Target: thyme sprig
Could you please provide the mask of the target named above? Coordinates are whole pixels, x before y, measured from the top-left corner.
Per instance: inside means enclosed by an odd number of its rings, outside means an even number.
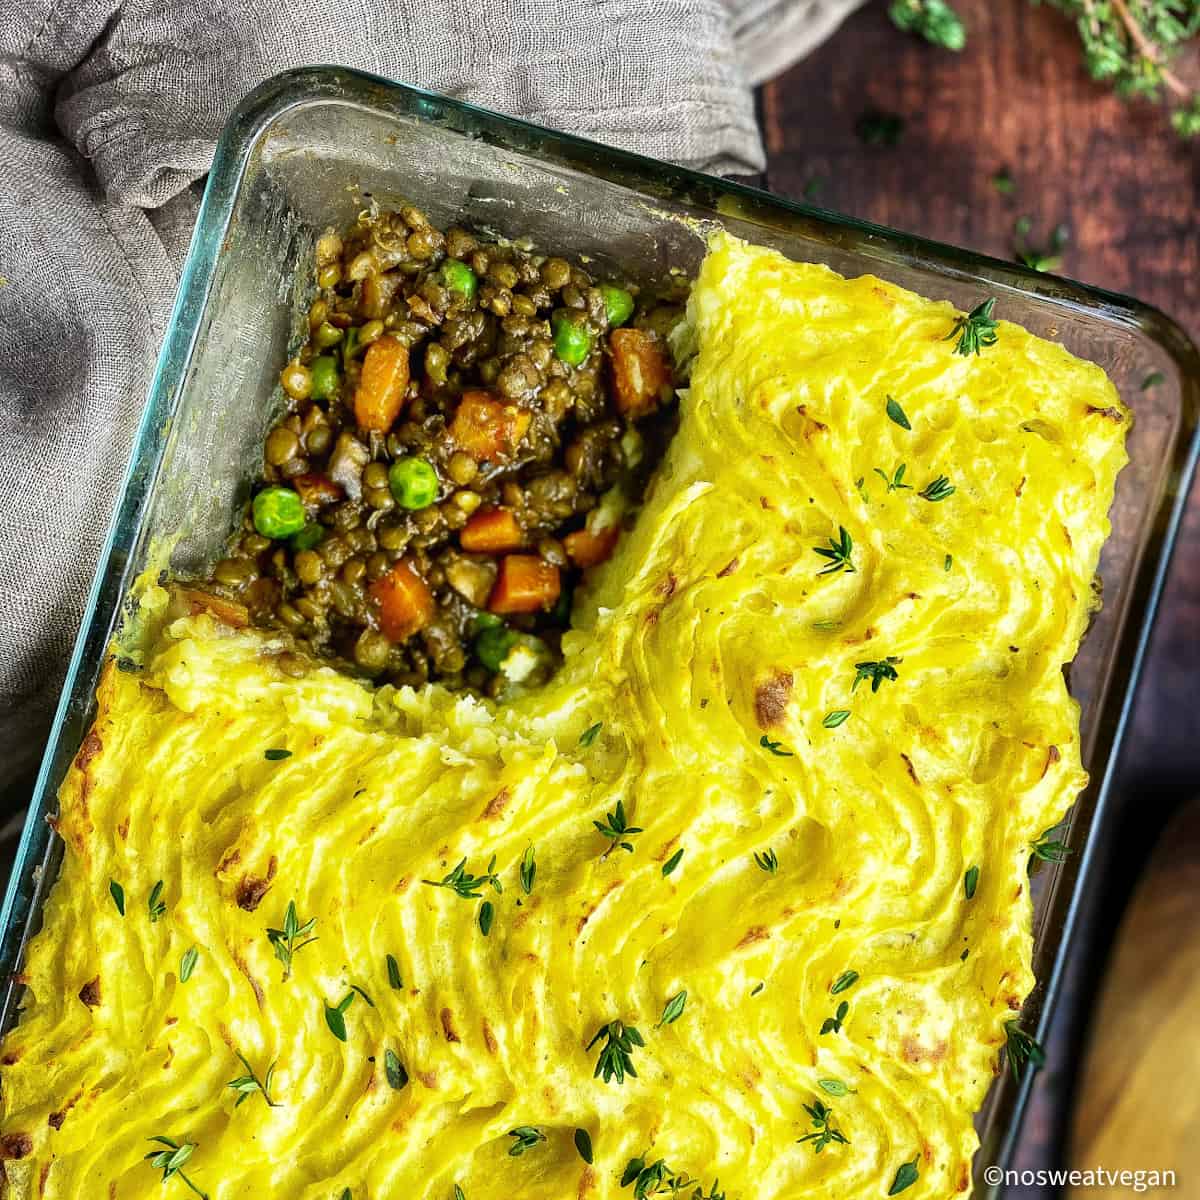
[[[155,923],[165,915],[167,910],[166,902],[162,899],[165,886],[164,881],[160,879],[154,885],[149,894],[147,904],[150,923]]]
[[[753,858],[755,863],[760,869],[769,874],[776,874],[778,867],[778,861],[776,853],[770,847],[766,850],[761,852],[754,852]]]
[[[618,1084],[623,1083],[625,1075],[638,1076],[632,1060],[633,1047],[642,1047],[645,1043],[639,1031],[634,1026],[627,1026],[618,1019],[601,1026],[586,1048],[589,1052],[602,1038],[606,1040],[600,1051],[593,1077],[602,1079],[606,1083],[615,1078]]]
[[[283,981],[288,980],[291,975],[294,955],[306,946],[316,941],[316,937],[309,936],[315,925],[316,918],[312,917],[301,924],[297,914],[295,901],[291,900],[288,905],[282,929],[268,928],[267,933],[268,939],[278,959],[284,966]]]
[[[837,539],[828,538],[829,547],[813,547],[814,553],[828,560],[828,564],[817,573],[822,576],[843,571],[853,574],[856,570],[852,562],[853,542],[851,536],[844,527],[839,526]]]
[[[519,1126],[509,1131],[509,1136],[515,1139],[508,1151],[509,1156],[518,1157],[540,1142],[547,1140],[546,1135],[539,1129],[529,1126]]]
[[[966,29],[957,12],[944,0],[893,0],[888,10],[891,20],[899,29],[922,37],[933,45],[956,52],[961,51],[966,44]]]
[[[461,859],[458,864],[439,881],[423,879],[422,882],[431,886],[447,888],[463,899],[475,900],[481,897],[481,888],[489,883],[497,894],[502,893],[503,889],[501,882],[495,872],[496,856],[492,855],[485,874],[475,876],[466,871],[467,858]]]
[[[906,471],[906,464],[902,463],[897,465],[891,478],[881,468],[874,468],[874,472],[882,478],[887,486],[887,493],[902,489],[912,489],[912,485],[903,482]]]
[[[1046,1059],[1044,1050],[1037,1040],[1021,1028],[1019,1020],[1015,1018],[1005,1022],[1006,1050],[1008,1062],[1015,1078],[1019,1080],[1026,1063],[1033,1063],[1035,1069],[1044,1066]]]
[[[268,1106],[272,1108],[282,1106],[272,1098],[270,1092],[276,1069],[276,1062],[271,1063],[264,1077],[261,1081],[248,1061],[240,1052],[235,1051],[236,1056],[246,1069],[246,1074],[228,1083],[227,1086],[239,1094],[234,1106],[238,1107],[255,1093],[260,1093]]]
[[[954,349],[955,353],[966,357],[972,354],[979,355],[982,348],[994,345],[999,341],[996,331],[998,323],[991,317],[996,301],[994,297],[989,297],[976,306],[967,316],[956,317],[953,328],[944,340],[952,340],[957,337],[958,341]]]
[[[1031,843],[1030,848],[1032,855],[1041,860],[1052,863],[1063,863],[1071,853],[1070,847],[1063,840],[1051,838],[1053,827],[1043,832],[1035,842]]]
[[[618,846],[628,852],[633,853],[633,845],[627,839],[644,831],[641,827],[632,826],[628,824],[622,800],[618,799],[614,812],[607,813],[605,821],[594,820],[593,823],[598,832],[609,839],[610,844],[605,853],[605,857]]]
[[[955,493],[956,489],[945,475],[938,475],[925,486],[918,494],[921,498],[931,502],[939,502],[944,500]]]
[[[193,1192],[204,1200],[208,1200],[208,1196],[182,1170],[183,1165],[188,1162],[197,1148],[197,1144],[192,1142],[180,1143],[164,1135],[157,1135],[147,1139],[153,1143],[157,1143],[164,1148],[145,1154],[144,1160],[163,1172],[162,1183],[177,1175]]]
[[[858,685],[865,680],[870,680],[872,693],[878,692],[882,682],[886,680],[891,681],[899,680],[896,665],[904,660],[899,657],[889,655],[883,660],[859,662],[855,664],[856,676],[851,691],[855,691]]]
[[[725,1200],[725,1193],[719,1190],[719,1181],[715,1179],[709,1192],[705,1194],[702,1183],[684,1173],[676,1172],[661,1158],[650,1164],[646,1163],[643,1157],[635,1157],[628,1162],[622,1174],[620,1187],[634,1187],[634,1200],[643,1200],[647,1197],[666,1195],[674,1197],[685,1195],[691,1200]],[[686,1192],[690,1187],[695,1190]]]
[[[833,1111],[818,1098],[812,1105],[806,1104],[803,1107],[810,1117],[815,1130],[797,1139],[798,1144],[811,1142],[814,1153],[821,1153],[825,1147],[833,1143],[848,1145],[849,1141],[842,1132],[833,1125]]]

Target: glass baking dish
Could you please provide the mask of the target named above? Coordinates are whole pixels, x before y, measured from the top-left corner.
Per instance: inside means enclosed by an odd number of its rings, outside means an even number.
[[[587,256],[618,274],[648,282],[670,271],[694,272],[703,254],[705,232],[716,227],[852,275],[867,272],[966,309],[995,294],[999,314],[1103,366],[1135,413],[1128,466],[1118,479],[1111,536],[1100,563],[1105,599],[1070,670],[1070,689],[1082,706],[1083,757],[1093,781],[1074,809],[1065,838],[1075,852],[1063,866],[1043,866],[1034,880],[1036,990],[1025,1009],[1025,1024],[1043,1035],[1076,916],[1078,884],[1091,865],[1090,835],[1104,817],[1116,757],[1197,453],[1200,365],[1195,348],[1174,323],[1136,301],[775,198],[765,193],[516,121],[450,99],[347,70],[317,67],[293,71],[262,84],[235,112],[221,137],[108,544],[101,557],[4,902],[0,956],[3,1029],[15,1021],[20,1003],[19,965],[62,854],[48,821],[61,782],[91,718],[95,685],[132,581],[147,564],[151,546],[173,541],[172,568],[193,573],[218,558],[260,459],[262,437],[282,403],[277,371],[300,340],[310,272],[298,271],[323,227],[346,223],[373,198],[385,206],[411,200],[440,224],[458,221],[495,236],[532,235],[539,248]],[[1016,1083],[1007,1072],[998,1078],[977,1121],[983,1146],[975,1164],[978,1194],[993,1195],[981,1172],[1010,1156],[1032,1078]]]

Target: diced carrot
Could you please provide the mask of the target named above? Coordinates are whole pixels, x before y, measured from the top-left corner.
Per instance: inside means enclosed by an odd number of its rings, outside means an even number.
[[[478,461],[499,461],[511,457],[531,423],[531,413],[516,406],[503,404],[485,390],[471,389],[464,392],[448,429],[449,436],[455,444]]]
[[[672,384],[671,368],[663,349],[653,334],[636,328],[618,328],[610,334],[609,343],[611,353],[614,397],[617,408],[626,418],[637,419],[648,414],[669,397]]]
[[[339,500],[343,494],[342,488],[327,476],[320,474],[303,474],[290,479],[291,486],[296,490],[306,507],[319,507]]]
[[[552,608],[558,599],[560,592],[559,569],[537,556],[510,554],[501,560],[497,579],[489,598],[488,606],[490,611],[497,614],[531,613]]]
[[[354,402],[356,421],[361,428],[386,433],[402,410],[409,381],[409,352],[407,347],[392,335],[384,335],[371,344],[365,354]]]
[[[460,534],[460,542],[463,549],[470,552],[497,554],[519,549],[523,540],[522,531],[512,511],[504,508],[477,511],[470,517]]]
[[[575,565],[581,568],[587,568],[607,560],[612,555],[620,535],[620,525],[612,524],[595,533],[585,528],[566,535],[564,542],[565,549]]]
[[[435,611],[434,597],[424,580],[408,558],[395,563],[388,573],[370,585],[367,591],[378,605],[381,632],[392,642],[402,642],[430,623]]]

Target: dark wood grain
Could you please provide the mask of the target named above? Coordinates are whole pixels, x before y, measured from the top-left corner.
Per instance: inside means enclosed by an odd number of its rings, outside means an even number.
[[[1072,232],[1062,272],[1095,285],[1132,294],[1171,315],[1200,340],[1200,224],[1197,220],[1200,145],[1179,142],[1155,106],[1126,104],[1086,77],[1073,31],[1058,13],[1018,0],[959,0],[970,31],[968,48],[956,56],[894,31],[879,2],[862,9],[819,51],[764,89],[762,106],[770,189],[796,198],[819,186],[815,202],[842,212],[1002,257],[1012,255],[1014,220],[1031,216],[1035,240],[1065,221]],[[1047,1067],[1041,1074],[1017,1159],[1020,1166],[1060,1165],[1091,1002],[1118,918],[1142,863],[1171,813],[1200,788],[1200,492],[1196,489],[1180,541],[1124,754],[1117,798],[1086,901],[1087,915],[1054,1022]],[[855,121],[869,108],[898,114],[906,120],[904,135],[896,147],[865,146],[855,134]],[[1017,185],[1011,197],[996,191],[991,178],[1006,167]]]

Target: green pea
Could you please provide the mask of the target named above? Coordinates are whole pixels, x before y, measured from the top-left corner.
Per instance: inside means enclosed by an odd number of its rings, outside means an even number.
[[[444,263],[441,270],[441,276],[444,286],[450,290],[458,293],[468,300],[472,299],[476,293],[478,281],[474,271],[466,264],[456,259],[447,259]]]
[[[283,539],[298,533],[304,528],[306,521],[304,505],[296,491],[286,487],[274,485],[265,488],[254,497],[252,504],[252,512],[255,529],[262,536],[273,539]]]
[[[558,358],[569,365],[576,366],[583,362],[591,349],[592,337],[585,325],[566,316],[561,315],[553,318],[552,326],[554,350]]]
[[[475,615],[473,621],[473,633],[478,634],[484,630],[502,627],[505,623],[501,617],[485,610],[479,610]]]
[[[313,399],[327,399],[333,396],[337,388],[338,378],[337,360],[333,356],[323,355],[314,358],[309,365],[311,376],[311,390],[310,394]]]
[[[409,510],[419,510],[427,507],[437,499],[439,483],[436,471],[430,463],[422,458],[408,457],[397,460],[388,469],[388,481],[392,495],[400,506]]]
[[[294,551],[311,550],[323,541],[327,530],[317,522],[307,521],[302,529],[292,535],[289,539],[289,543]]]
[[[518,635],[506,626],[502,625],[485,628],[476,638],[474,644],[475,653],[482,665],[492,672],[498,672],[509,653],[518,640]]]
[[[623,325],[630,317],[634,310],[634,300],[632,295],[627,291],[614,285],[601,285],[601,291],[605,304],[608,322],[611,328]]]

